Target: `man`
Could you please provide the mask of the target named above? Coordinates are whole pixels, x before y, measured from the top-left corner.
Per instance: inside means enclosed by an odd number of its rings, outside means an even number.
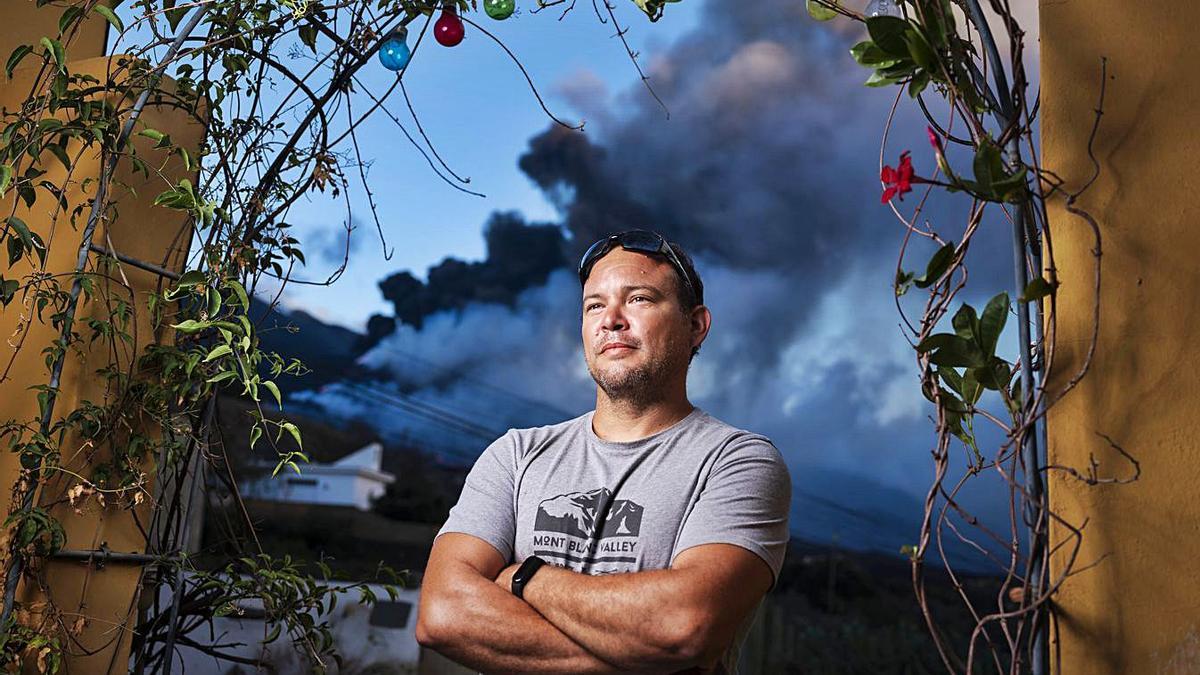
[[[583,289],[582,334],[585,359],[597,387],[595,410],[557,425],[511,430],[487,447],[468,475],[461,496],[435,540],[423,580],[416,632],[418,642],[476,670],[490,673],[736,672],[737,652],[758,604],[777,578],[787,544],[791,478],[778,450],[764,437],[725,424],[688,402],[686,370],[710,330],[711,313],[703,304],[703,286],[686,252],[651,231],[636,230],[601,239],[588,250],[578,268]]]

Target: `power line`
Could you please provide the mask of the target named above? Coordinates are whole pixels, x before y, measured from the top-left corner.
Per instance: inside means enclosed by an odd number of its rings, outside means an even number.
[[[543,409],[562,419],[569,419],[575,415],[550,403],[532,398],[478,378],[430,361],[424,358],[405,351],[388,346],[388,353],[396,355],[401,358],[417,363],[444,374],[453,376],[457,379],[474,384],[477,389],[488,389],[508,398],[521,402],[527,405]]]
[[[338,387],[356,394],[361,398],[370,398],[389,405],[400,408],[429,420],[490,442],[504,433],[475,422],[454,412],[402,395],[397,395],[382,388],[358,384],[338,383]]]

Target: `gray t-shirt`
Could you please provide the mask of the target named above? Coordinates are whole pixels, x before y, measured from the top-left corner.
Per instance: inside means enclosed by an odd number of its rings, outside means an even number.
[[[688,416],[663,431],[635,441],[613,442],[600,439],[591,428],[594,411],[555,425],[511,430],[489,445],[468,474],[460,497],[439,533],[458,532],[473,535],[491,544],[510,563],[535,554],[554,564],[587,574],[619,573],[668,568],[677,554],[700,544],[725,543],[743,547],[766,561],[777,581],[789,538],[788,518],[791,495],[790,474],[778,449],[764,436],[733,427],[696,408]],[[738,651],[752,620],[745,620],[717,672],[735,673]]]

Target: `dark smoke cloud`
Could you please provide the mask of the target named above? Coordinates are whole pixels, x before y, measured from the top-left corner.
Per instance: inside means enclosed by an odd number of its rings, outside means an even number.
[[[394,305],[394,317],[375,315],[368,320],[368,337],[364,348],[368,348],[394,331],[396,321],[420,329],[429,315],[446,310],[461,310],[472,303],[494,303],[512,306],[518,294],[528,288],[544,284],[550,272],[564,265],[562,230],[555,224],[527,224],[522,216],[515,212],[493,213],[484,229],[487,258],[480,262],[467,262],[449,257],[428,270],[428,282],[422,282],[407,270],[394,274],[378,283],[384,298]]]

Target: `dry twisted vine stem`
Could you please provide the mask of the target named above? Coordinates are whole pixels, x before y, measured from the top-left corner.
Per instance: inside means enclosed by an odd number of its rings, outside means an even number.
[[[1076,565],[1086,521],[1075,525],[1051,508],[1039,483],[1053,470],[1090,485],[1129,483],[1140,475],[1140,465],[1129,451],[1097,431],[1134,471],[1126,477],[1105,477],[1093,456],[1083,470],[1030,458],[1046,443],[1046,413],[1088,374],[1100,333],[1101,231],[1095,219],[1078,202],[1100,174],[1093,147],[1103,113],[1106,75],[1102,60],[1099,100],[1086,151],[1093,164],[1093,175],[1077,190],[1066,193],[1061,179],[1040,165],[1032,133],[1041,95],[1029,107],[1022,55],[1024,36],[1007,0],[990,0],[1008,39],[1008,60],[1003,61],[977,0],[905,0],[899,3],[905,18],[866,18],[847,11],[835,0],[812,0],[839,15],[866,22],[871,39],[855,47],[856,58],[888,83],[906,86],[927,120],[939,162],[935,176],[912,181],[928,184],[911,210],[903,212],[889,200],[893,214],[904,229],[896,269],[896,305],[905,337],[916,349],[923,392],[935,407],[936,440],[932,452],[934,475],[925,499],[917,544],[909,549],[918,604],[944,667],[951,673],[973,673],[982,647],[997,672],[1019,673],[1042,658],[1044,627],[1057,628],[1051,600],[1066,578],[1100,561]],[[975,310],[958,300],[968,285],[967,254],[989,211],[996,205],[1020,246],[1013,248],[1018,279],[1031,278],[1043,288],[1017,286],[1018,306],[1036,305],[1035,333],[1028,355],[1003,365],[1001,381],[988,384],[974,377],[994,378],[969,359],[941,348],[957,339],[977,340],[981,329]],[[1043,373],[1055,372],[1058,280],[1046,200],[1064,193],[1067,212],[1088,224],[1094,241],[1091,334],[1082,359],[1059,390],[1050,390]],[[964,637],[965,657],[934,614],[926,589],[927,556],[932,549],[938,553],[940,564],[976,626]],[[943,534],[945,530],[1003,575],[994,610],[984,611],[970,595],[947,554]],[[1008,532],[996,532],[960,503],[967,487],[983,476],[998,476],[1009,492]],[[928,200],[938,186],[967,194],[972,207],[958,237],[943,236],[947,228],[920,221]],[[944,248],[930,263],[919,287],[930,289],[919,317],[910,317],[900,299],[917,276],[903,267],[914,235]],[[1025,171],[1016,199],[989,192],[979,168],[991,152],[1001,173]],[[950,174],[939,139],[975,150],[975,182]],[[985,456],[977,448],[976,417],[1004,434],[1004,441]],[[951,480],[951,445],[957,437],[970,452],[963,474]],[[930,80],[947,103],[947,120],[938,119],[923,97]],[[879,159],[881,171],[901,92],[897,92],[884,127]],[[982,386],[997,392],[1000,405],[975,403]],[[995,296],[1002,313],[989,320],[1004,319],[1011,310],[1007,296]],[[1066,534],[1061,541],[1048,545],[1050,523]],[[934,335],[953,311],[954,333]],[[968,136],[953,135],[960,120]],[[1029,545],[1021,543],[1024,532],[1032,532]],[[922,54],[919,44],[935,45]],[[972,376],[969,392],[964,378]]]

